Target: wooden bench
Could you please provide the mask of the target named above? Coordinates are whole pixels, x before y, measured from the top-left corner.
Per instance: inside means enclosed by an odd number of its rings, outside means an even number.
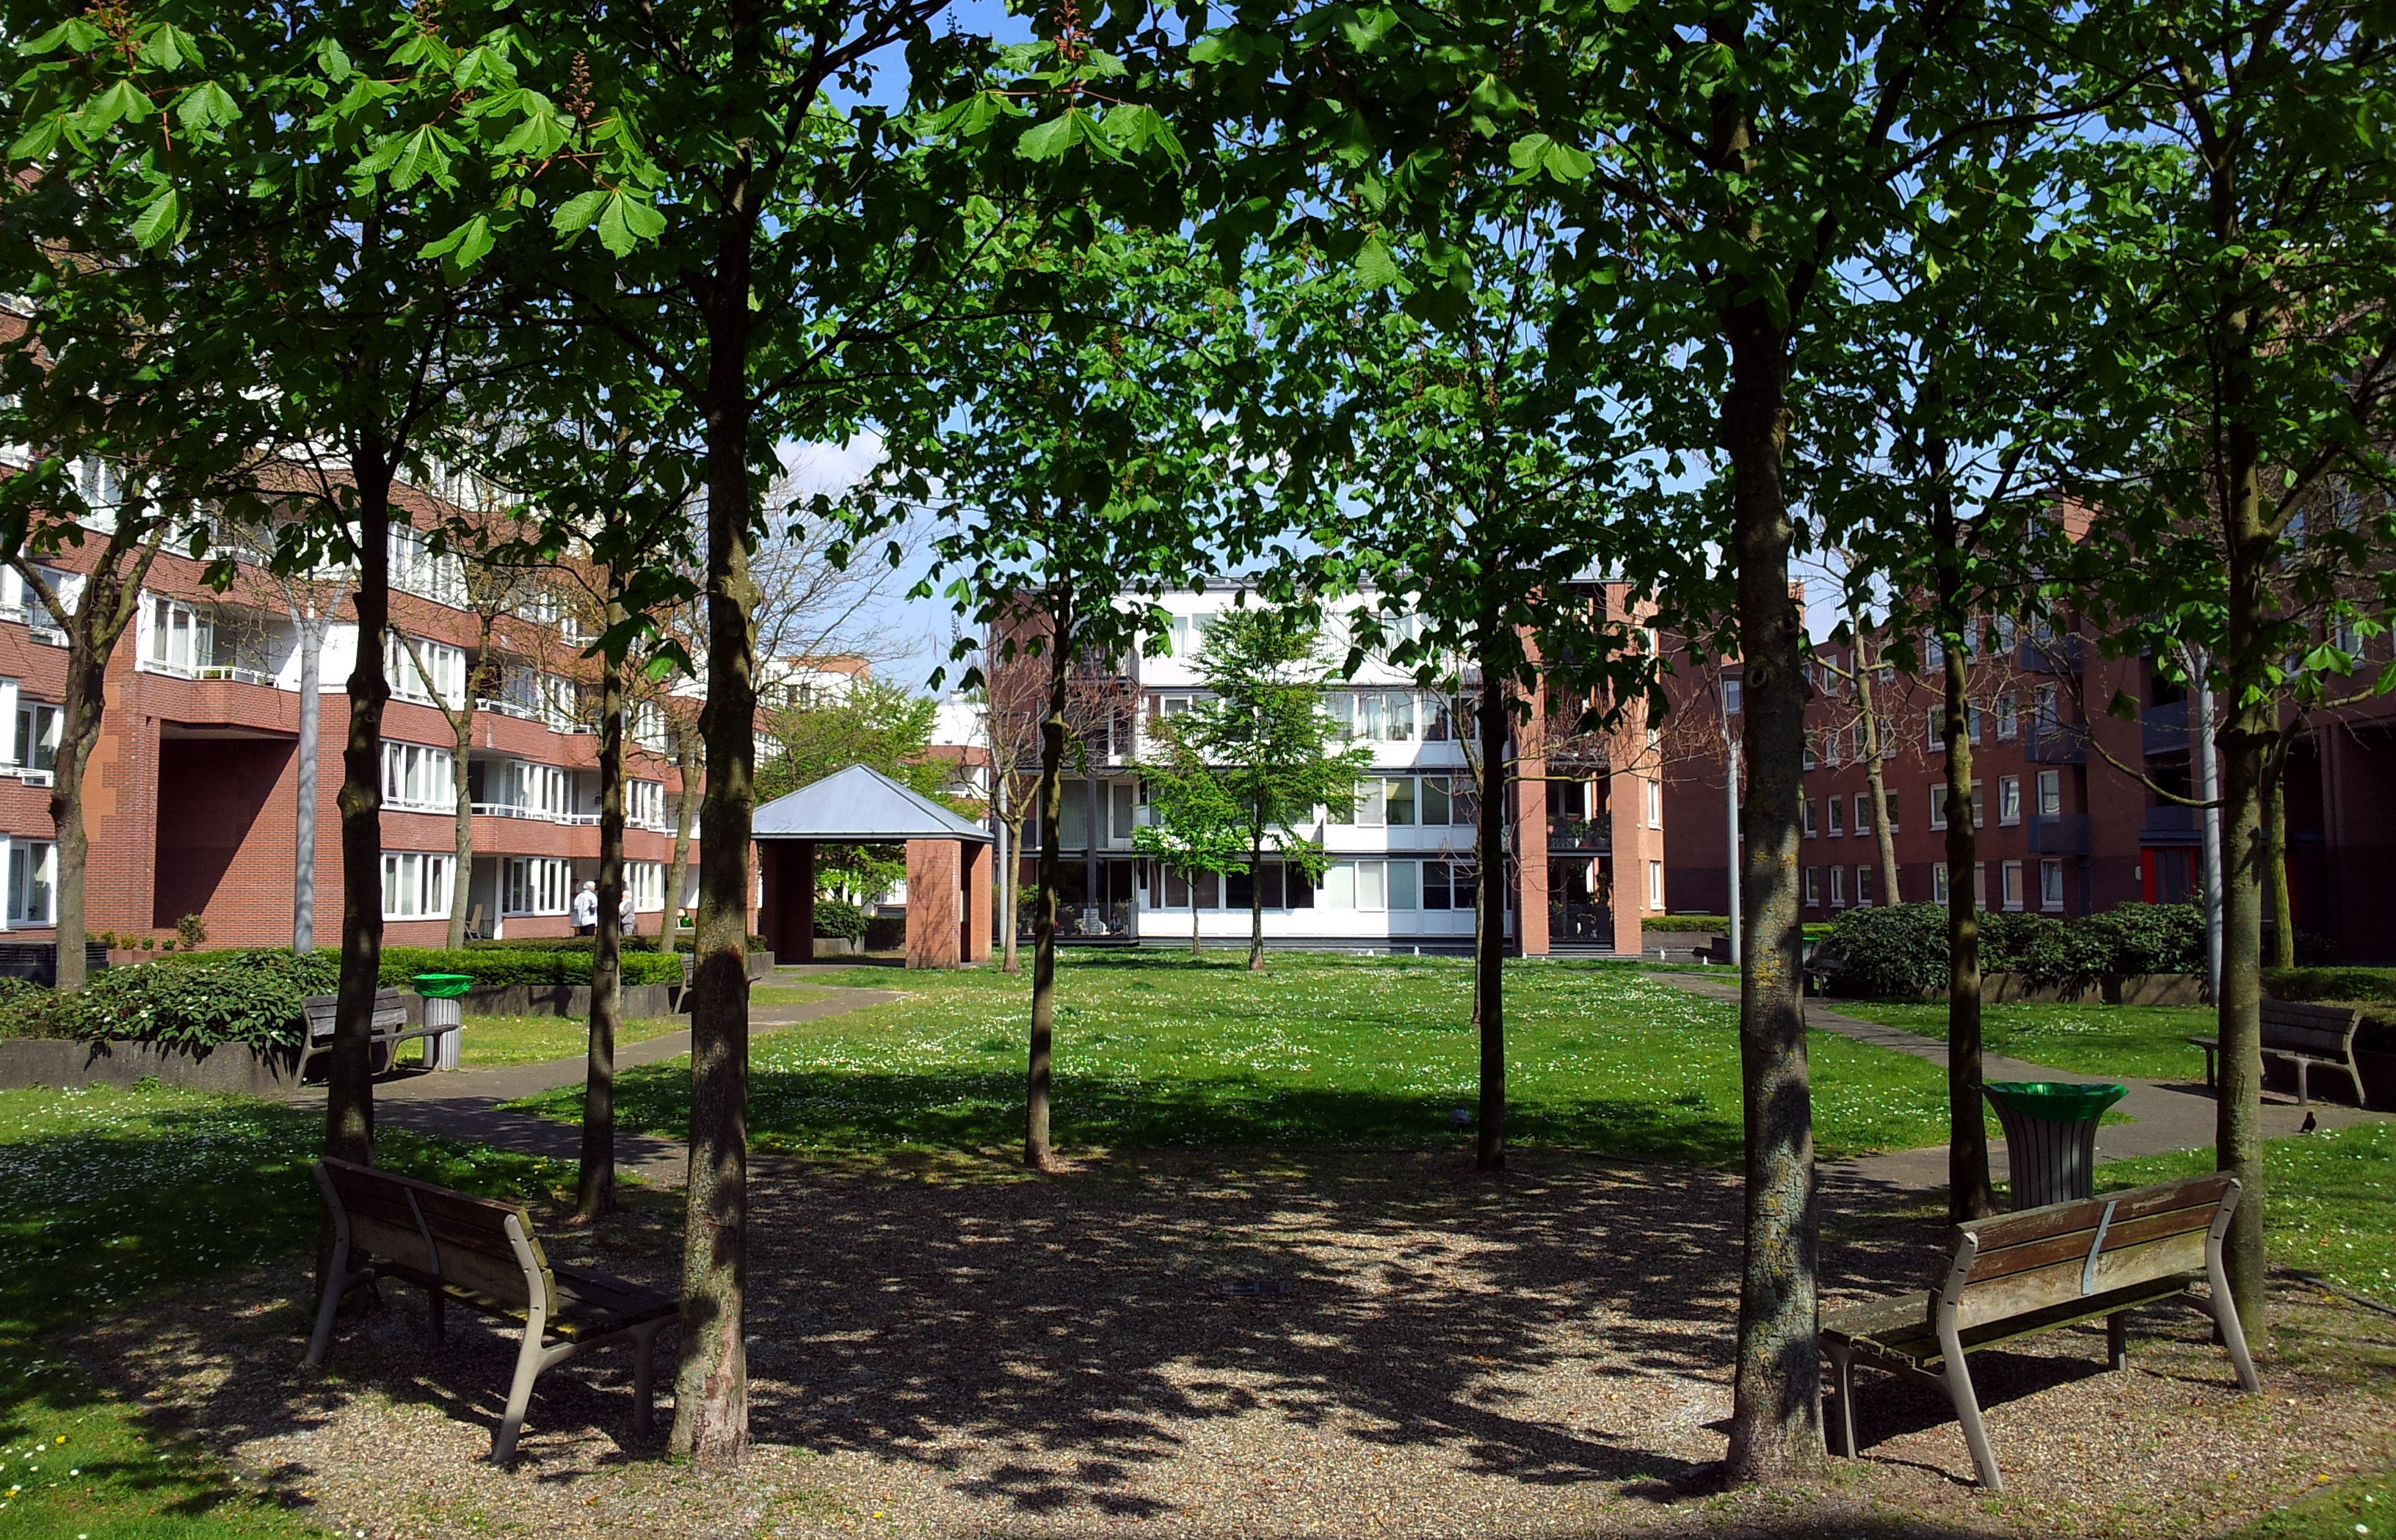
[[[499,1464],[512,1459],[535,1382],[541,1372],[590,1349],[630,1340],[634,1348],[635,1432],[646,1437],[651,1420],[654,1334],[677,1313],[675,1299],[627,1281],[549,1262],[524,1210],[515,1204],[482,1199],[347,1162],[324,1158],[315,1166],[316,1180],[334,1223],[336,1274],[325,1287],[306,1360],[311,1368],[321,1364],[330,1348],[338,1302],[352,1290],[380,1276],[398,1278],[428,1292],[432,1340],[443,1340],[445,1308],[450,1300],[524,1325],[514,1376],[490,1455]],[[362,1255],[366,1266],[347,1270]]]
[[[408,1026],[401,990],[384,988],[376,993],[373,1011],[371,1046],[381,1055],[376,1066],[378,1072],[396,1062],[396,1043],[406,1040],[435,1037],[447,1029]],[[335,1034],[338,995],[326,994],[304,997],[308,1031],[300,1055],[298,1075],[304,1079],[309,1060],[331,1051]]]
[[[2221,1246],[2241,1189],[2233,1176],[2216,1174],[2102,1197],[2045,1206],[1955,1227],[1940,1283],[1930,1292],[1839,1310],[1821,1320],[1820,1341],[1833,1366],[1840,1453],[1854,1457],[1854,1368],[1860,1362],[1939,1387],[1952,1402],[1982,1486],[2002,1491],[2002,1475],[1990,1447],[1965,1361],[1966,1354],[2030,1334],[2102,1317],[2107,1319],[2111,1368],[2126,1368],[2126,1310],[2168,1300],[2186,1303],[2211,1315],[2245,1392],[2260,1389],[2222,1268]],[[2190,1292],[2198,1281],[2209,1285],[2204,1295]]]
[[[2299,1082],[2299,1105],[2309,1105],[2309,1071],[2315,1065],[2338,1069],[2349,1076],[2359,1107],[2366,1102],[2361,1072],[2355,1058],[2354,1044],[2361,1022],[2361,1012],[2351,1008],[2266,1000],[2260,1005],[2261,1055],[2267,1059],[2279,1058],[2294,1063]],[[2216,1085],[2217,1036],[2191,1037],[2185,1040],[2204,1052],[2206,1085]]]

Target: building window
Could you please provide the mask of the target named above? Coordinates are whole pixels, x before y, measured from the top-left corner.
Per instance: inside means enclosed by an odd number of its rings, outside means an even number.
[[[1974,784],[1971,794],[1972,823],[1975,830],[1984,826],[1984,801],[1985,782]]]
[[[2011,691],[1998,695],[1995,701],[1996,735],[2000,741],[2012,740],[2018,736],[2018,697]]]
[[[2001,873],[2003,904],[2004,909],[2011,911],[2023,909],[2023,876],[2022,862],[2016,860],[2003,862]]]
[[[666,829],[664,787],[662,782],[640,779],[629,779],[626,784],[626,815],[628,823],[653,830]]]
[[[1801,801],[1801,826],[1803,837],[1812,838],[1817,834],[1817,800],[1808,798]]]
[[[1869,907],[1872,902],[1871,870],[1868,865],[1857,865],[1855,870],[1855,887],[1856,902],[1858,907]]]
[[[473,792],[473,809],[478,815],[562,820],[572,818],[572,776],[562,768],[518,760],[478,762],[472,768],[479,773],[480,785]]]
[[[1663,828],[1663,808],[1660,781],[1653,780],[1644,781],[1648,826],[1652,829],[1659,830]]]
[[[1647,909],[1652,911],[1660,912],[1664,908],[1664,864],[1658,860],[1652,860],[1648,863]]]
[[[1844,835],[1844,799],[1835,795],[1827,798],[1827,831],[1830,836],[1837,837]]]
[[[1414,910],[1419,908],[1418,888],[1419,863],[1407,860],[1393,860],[1387,863],[1387,907],[1392,910]],[[1283,870],[1277,866],[1267,866],[1266,871],[1276,875]],[[1268,908],[1282,907],[1269,895]]]
[[[389,542],[389,581],[393,588],[455,607],[462,607],[467,602],[463,563],[456,553],[434,554],[427,534],[404,525],[392,527]]]
[[[2001,825],[2015,825],[2021,821],[2020,778],[2015,775],[1999,777],[1998,784],[1999,820]]]
[[[1977,746],[1982,742],[1982,714],[1978,705],[1967,705],[1966,715],[1967,739],[1971,745]]]
[[[1988,908],[1987,875],[1987,863],[1976,862],[1974,870],[1974,903],[1983,910]]]
[[[1722,709],[1725,714],[1736,715],[1743,711],[1743,686],[1741,679],[1724,679],[1721,684],[1722,696]]]
[[[1948,868],[1943,861],[1933,865],[1933,902],[1943,906],[1950,901],[1951,893]]]
[[[142,616],[148,634],[141,657],[144,670],[191,677],[213,662],[213,628],[208,617],[186,603],[153,594]]]
[[[509,857],[502,867],[501,913],[508,915],[552,915],[567,913],[570,882],[570,862],[555,857]]]
[[[422,638],[402,639],[398,631],[386,632],[385,669],[394,697],[424,704],[442,703],[455,709],[463,699],[465,654],[458,647]],[[417,657],[422,659],[422,670],[417,667]],[[410,643],[416,657],[410,657]]]
[[[1933,707],[1928,710],[1926,716],[1926,751],[1930,753],[1943,753],[1947,750],[1944,737],[1944,708]]]
[[[408,852],[386,852],[383,856],[382,906],[385,920],[446,919],[451,910],[453,855]]]
[[[2062,859],[2050,857],[2041,859],[2040,868],[2042,909],[2051,912],[2060,912],[2064,908],[2064,874]]]
[[[656,701],[635,701],[627,709],[627,730],[633,741],[641,747],[660,754],[668,752],[670,748],[666,712]]]
[[[48,771],[54,767],[61,721],[61,710],[57,705],[21,701],[17,710],[11,758],[16,765],[25,770]]]
[[[1427,861],[1422,864],[1422,908],[1428,910],[1470,910],[1475,907],[1476,869],[1467,862]]]
[[[1933,784],[1928,790],[1929,811],[1929,828],[1933,830],[1942,830],[1948,828],[1948,800],[1950,789],[1943,785]]]
[[[2057,685],[2043,684],[2036,687],[2033,697],[2033,732],[2044,734],[2053,732],[2060,724]]]
[[[1802,769],[1805,771],[1814,771],[1818,767],[1813,734],[1809,733],[1804,738]]]
[[[1833,866],[1829,869],[1830,905],[1835,908],[1846,908],[1845,868],[1842,866]]]
[[[454,808],[454,757],[450,750],[388,741],[383,744],[383,800],[386,806],[442,812]]]
[[[1417,824],[1416,782],[1412,777],[1391,777],[1383,780],[1382,804],[1385,825],[1389,827],[1413,827]]]
[[[1871,833],[1871,810],[1870,796],[1867,791],[1854,794],[1854,831],[1859,836]]]
[[[1893,790],[1885,792],[1884,820],[1887,830],[1892,834],[1899,832],[1899,792]]]
[[[1819,880],[1819,868],[1806,867],[1804,873],[1804,907],[1817,908],[1820,907]]]
[[[665,869],[662,863],[652,861],[630,861],[625,866],[626,884],[633,898],[635,913],[660,912],[664,907]]]
[[[56,925],[57,846],[53,841],[9,840],[8,844],[7,923],[13,927],[41,928]]]
[[[1417,702],[1413,692],[1334,692],[1326,697],[1326,706],[1335,723],[1348,738],[1378,742],[1412,742],[1416,739]]]
[[[2038,773],[2038,808],[2040,817],[2059,817],[2062,813],[2062,802],[2060,790],[2061,772],[2057,770],[2048,770]]]
[[[1376,828],[1385,827],[1387,822],[1386,782],[1377,778],[1358,783],[1353,822],[1362,827]]]

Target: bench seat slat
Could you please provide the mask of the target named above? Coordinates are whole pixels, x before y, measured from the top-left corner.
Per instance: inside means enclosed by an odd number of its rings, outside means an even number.
[[[601,1274],[557,1269],[558,1309],[544,1321],[548,1333],[571,1343],[606,1335],[637,1325],[672,1317],[679,1308],[672,1298]],[[381,1269],[391,1276],[499,1319],[521,1322],[529,1315],[520,1286],[510,1295],[479,1290],[455,1277],[446,1263],[443,1276],[411,1266],[397,1263]]]
[[[1821,1334],[1853,1345],[1866,1354],[1892,1359],[1920,1369],[1937,1364],[1943,1354],[1930,1316],[1934,1295],[1925,1294],[1907,1299],[1880,1302],[1824,1319]],[[2196,1276],[2154,1280],[1961,1329],[1959,1335],[1966,1352],[2182,1295]]]
[[[2217,1204],[2231,1177],[2216,1173],[2175,1183],[1970,1221],[1956,1228],[1976,1236],[1980,1255],[2075,1231],[2094,1231],[2111,1207],[2111,1224],[2116,1227],[2156,1214]]]
[[[1979,1253],[1974,1262],[1968,1281],[1976,1285],[2068,1261],[2077,1264],[2083,1261],[2098,1232],[2093,1224],[2045,1239]],[[2104,1229],[2104,1246],[2109,1252],[2184,1233],[2203,1233],[2212,1221],[2216,1204],[2208,1204],[2125,1218],[2118,1214]]]

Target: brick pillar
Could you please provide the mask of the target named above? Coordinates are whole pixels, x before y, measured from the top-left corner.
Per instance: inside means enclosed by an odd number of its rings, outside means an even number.
[[[1524,755],[1515,761],[1514,814],[1516,866],[1516,937],[1522,956],[1546,956],[1549,952],[1549,841],[1544,759]]]
[[[813,936],[815,891],[817,883],[815,842],[791,842],[785,863],[786,882],[790,896],[786,908],[790,916],[786,924],[787,937],[776,946],[778,962],[786,961],[805,963],[814,962]]]
[[[992,848],[989,843],[960,842],[960,855],[963,865],[963,893],[962,940],[963,961],[972,962],[987,962],[992,955],[993,917]]]
[[[958,912],[958,842],[940,839],[907,841],[906,967],[912,968],[948,968],[959,965],[960,919]]]
[[[1634,770],[1611,772],[1608,778],[1609,829],[1613,879],[1612,909],[1614,949],[1617,955],[1639,956],[1644,945],[1643,917],[1647,911],[1650,861],[1660,858],[1660,839],[1647,822],[1648,775]]]

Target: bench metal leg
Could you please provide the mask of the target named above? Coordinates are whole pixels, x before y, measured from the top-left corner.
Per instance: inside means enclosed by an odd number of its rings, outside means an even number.
[[[2128,1366],[2127,1354],[2127,1317],[2122,1314],[2114,1314],[2107,1318],[2109,1366],[2115,1371],[2126,1370]]]
[[[2002,1477],[1986,1433],[1974,1388],[1962,1353],[1950,1355],[1942,1367],[1950,1396],[1976,1467],[1979,1485],[1992,1492],[2003,1491]]]
[[[654,1341],[659,1331],[665,1323],[662,1320],[633,1329],[635,1412],[635,1435],[643,1439],[649,1437],[653,1425],[654,1380]]]
[[[507,1465],[512,1459],[534,1385],[547,1359],[541,1344],[541,1322],[537,1319],[526,1325],[506,1407],[494,1438],[491,1458],[495,1464]]]
[[[2310,1061],[2297,1058],[2294,1062],[2298,1073],[2300,1108],[2309,1107],[2309,1075]]]
[[[1854,1366],[1852,1351],[1843,1344],[1825,1343],[1824,1348],[1832,1363],[1834,1389],[1837,1406],[1836,1428],[1839,1455],[1851,1459],[1857,1457],[1857,1444],[1854,1418]]]
[[[2203,1303],[2216,1322],[2216,1335],[2230,1356],[2242,1390],[2252,1394],[2261,1389],[2219,1255],[2219,1247],[2215,1245],[2208,1259],[2209,1297]]]
[[[353,1272],[339,1272],[327,1281],[321,1299],[309,1348],[304,1361],[309,1368],[320,1367],[329,1351],[339,1301],[354,1289],[372,1281],[376,1276],[372,1268]],[[336,1247],[337,1252],[346,1254],[346,1247]]]

